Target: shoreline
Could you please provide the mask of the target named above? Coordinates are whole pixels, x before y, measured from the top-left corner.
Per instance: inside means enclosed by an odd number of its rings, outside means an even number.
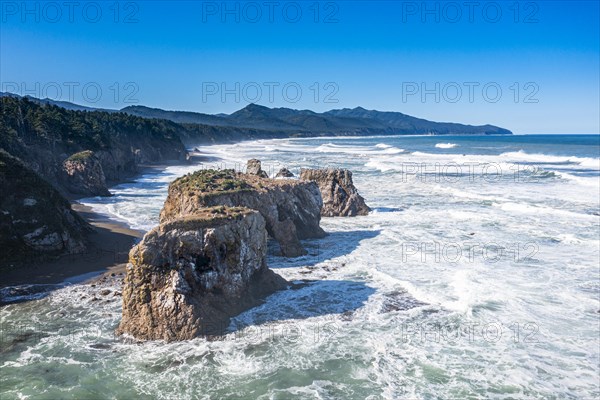
[[[131,228],[127,223],[109,215],[96,211],[92,207],[79,203],[85,196],[67,196],[73,210],[92,226],[93,231],[87,234],[88,248],[84,253],[76,254],[66,254],[50,260],[33,260],[3,272],[3,279],[0,283],[0,290],[9,287],[32,285],[42,285],[81,284],[97,282],[107,276],[123,274],[128,261],[129,250],[145,235],[146,231]],[[139,164],[137,173],[121,180],[108,182],[109,189],[122,184],[130,183],[143,176],[150,173],[159,173],[170,166],[191,165],[200,161],[205,161],[209,158],[197,152],[193,152],[192,156],[186,161],[167,161],[154,164]]]
[[[129,252],[133,245],[141,239],[146,232],[129,228],[125,223],[96,212],[90,207],[71,200],[71,207],[75,211],[95,229],[87,235],[88,247],[84,253],[78,254],[67,254],[51,260],[36,260],[22,264],[16,268],[3,272],[3,277],[0,288],[24,285],[54,285],[85,282],[98,279],[107,274],[117,274],[125,271]]]
[[[3,272],[3,279],[0,283],[0,289],[23,286],[36,285],[46,285],[55,286],[75,284],[86,284],[98,282],[108,277],[124,274],[130,250],[144,235],[146,231],[131,228],[126,222],[113,216],[95,210],[91,207],[80,202],[86,196],[74,195],[67,195],[67,199],[70,203],[73,210],[92,226],[93,231],[87,234],[88,248],[84,253],[76,254],[65,254],[52,259],[29,261]],[[133,182],[146,174],[159,173],[172,166],[190,166],[204,162],[218,161],[216,157],[209,156],[196,149],[188,152],[188,159],[184,161],[165,161],[154,164],[140,164],[136,173],[117,181],[109,181],[107,187],[111,189],[119,185]],[[0,305],[3,303],[0,297]]]
[[[68,196],[72,209],[76,212],[93,227],[95,231],[88,234],[89,245],[87,251],[81,254],[63,255],[51,260],[35,260],[3,272],[3,279],[0,283],[0,289],[8,287],[23,285],[40,285],[47,284],[51,285],[81,283],[99,280],[105,275],[124,273],[128,260],[128,254],[131,249],[143,236],[147,232],[131,228],[125,221],[95,210],[91,207],[78,202],[85,197],[79,196]],[[121,180],[109,182],[109,190],[119,185],[133,182],[146,174],[159,173],[172,166],[196,165],[202,162],[208,162],[219,161],[216,157],[203,153],[201,144],[188,152],[189,158],[185,161],[165,161],[154,164],[140,164],[136,173]],[[314,137],[310,139],[348,139],[388,137],[394,136],[403,137],[411,136],[426,137],[430,135],[367,135],[369,136],[319,137]],[[475,135],[432,135],[432,137],[440,138],[446,136],[477,136]],[[302,138],[268,139],[271,140],[301,140],[307,138]],[[507,137],[518,135],[495,135]]]

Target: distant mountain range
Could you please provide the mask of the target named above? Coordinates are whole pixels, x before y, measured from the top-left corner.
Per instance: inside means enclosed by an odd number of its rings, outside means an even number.
[[[393,134],[512,134],[509,130],[491,125],[476,126],[454,123],[434,122],[414,117],[397,112],[384,112],[373,110],[367,110],[361,107],[340,109],[319,113],[308,110],[298,110],[286,108],[270,108],[254,104],[249,105],[229,115],[214,115],[191,112],[169,111],[141,106],[131,106],[125,107],[120,111],[141,117],[166,119],[176,122],[228,127],[247,128],[287,132],[297,134],[307,134],[360,135]]]
[[[96,108],[84,106],[69,102],[65,101],[60,101],[47,98],[43,99],[38,98],[27,95],[26,96],[22,96],[12,93],[4,92],[0,92],[0,97],[25,98],[35,103],[43,105],[48,104],[58,106],[64,108],[68,110],[79,111],[95,111],[114,112],[118,112],[121,110],[116,110]]]
[[[333,135],[338,136],[412,134],[454,135],[469,134],[479,135],[502,134],[512,134],[509,130],[491,125],[474,126],[455,123],[429,121],[397,112],[385,112],[365,109],[361,107],[331,110],[320,114],[309,110],[298,110],[287,108],[272,108],[251,104],[231,114],[220,114],[216,115],[185,111],[171,111],[143,106],[128,106],[120,110],[100,109],[83,106],[69,102],[35,98],[26,96],[31,101],[41,104],[52,104],[69,110],[84,111],[123,112],[134,116],[167,120],[181,124],[194,124],[212,127],[233,128],[237,131],[247,129],[257,131],[278,132],[278,136],[312,136]],[[14,94],[0,92],[0,96],[22,97]]]

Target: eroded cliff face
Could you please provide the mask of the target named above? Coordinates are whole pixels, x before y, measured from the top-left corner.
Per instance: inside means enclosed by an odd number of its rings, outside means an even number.
[[[318,186],[323,200],[323,206],[321,210],[321,215],[327,217],[368,215],[370,208],[366,204],[363,198],[358,192],[353,183],[352,176],[352,172],[346,169],[301,169],[300,180],[315,182]]]
[[[193,215],[205,207],[222,205],[230,207],[239,206],[258,210],[265,220],[268,233],[279,243],[282,255],[289,257],[296,257],[307,253],[300,243],[300,239],[320,238],[326,235],[319,225],[322,201],[318,186],[312,182],[283,179],[269,179],[250,174],[237,173],[232,170],[201,170],[178,179],[170,185],[168,196],[160,216],[161,223],[185,216]]]
[[[228,325],[229,318],[260,303],[264,297],[287,286],[287,282],[267,268],[265,260],[267,247],[267,236],[264,219],[259,212],[245,208],[214,207],[196,211],[195,215],[163,223],[146,234],[142,241],[131,250],[123,291],[123,318],[117,330],[117,334],[128,334],[141,340],[185,340],[200,336],[221,334]]]
[[[76,183],[73,187],[73,180],[65,178],[65,164],[72,154],[93,151],[107,181],[118,181],[137,173],[138,165],[172,160],[185,161],[187,152],[179,136],[184,127],[167,121],[153,120],[117,113],[73,111],[50,105],[41,105],[23,98],[0,97],[0,103],[2,110],[0,114],[0,147],[21,160],[30,168],[63,193],[83,194],[76,191],[81,189],[82,185]],[[96,183],[90,182],[88,186],[95,187]],[[87,174],[77,174],[83,179]],[[76,192],[71,192],[70,188],[75,188]],[[90,176],[95,179],[97,173]]]
[[[91,229],[72,209],[68,201],[54,188],[19,160],[0,149],[0,186],[2,193],[0,200],[0,262],[0,268],[13,262],[20,262],[51,255],[70,254],[83,252],[86,248],[84,234]]]
[[[65,175],[66,186],[71,193],[89,196],[111,196],[107,187],[104,173],[100,161],[92,151],[84,151],[72,155],[63,162],[63,168]]]

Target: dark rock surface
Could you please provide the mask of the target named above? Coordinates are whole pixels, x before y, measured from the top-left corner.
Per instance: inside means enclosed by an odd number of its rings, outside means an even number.
[[[318,184],[323,200],[323,206],[320,214],[327,217],[368,215],[370,209],[358,192],[353,183],[352,176],[352,172],[346,169],[301,169],[300,180],[316,182]]]
[[[294,174],[286,168],[281,168],[278,172],[275,177],[278,178],[287,178],[294,177]]]
[[[111,196],[107,187],[104,173],[100,161],[92,151],[83,151],[72,155],[63,162],[63,169],[66,175],[65,179],[68,190],[72,193],[90,196]]]
[[[0,201],[0,269],[7,262],[19,261],[51,255],[82,253],[86,248],[84,234],[91,228],[72,210],[68,201],[54,188],[19,160],[0,149],[0,189],[2,193]]]

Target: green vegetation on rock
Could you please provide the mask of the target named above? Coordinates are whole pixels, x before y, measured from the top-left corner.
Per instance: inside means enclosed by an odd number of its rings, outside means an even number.
[[[92,157],[93,157],[94,153],[89,150],[85,150],[87,151],[82,151],[74,154],[69,157],[66,161],[73,161],[84,162]]]
[[[251,189],[253,187],[243,180],[238,178],[236,172],[230,169],[222,170],[206,169],[208,170],[200,170],[177,179],[172,183],[173,187],[177,187],[183,192],[190,194],[198,193],[225,192],[231,192]]]
[[[234,207],[217,206],[213,207],[208,207],[197,210],[195,214],[182,217],[166,223],[164,224],[165,230],[174,229],[191,229],[191,227],[204,228],[208,228],[212,226],[218,226],[233,220],[238,220],[247,215],[254,213],[255,211],[245,207]]]

